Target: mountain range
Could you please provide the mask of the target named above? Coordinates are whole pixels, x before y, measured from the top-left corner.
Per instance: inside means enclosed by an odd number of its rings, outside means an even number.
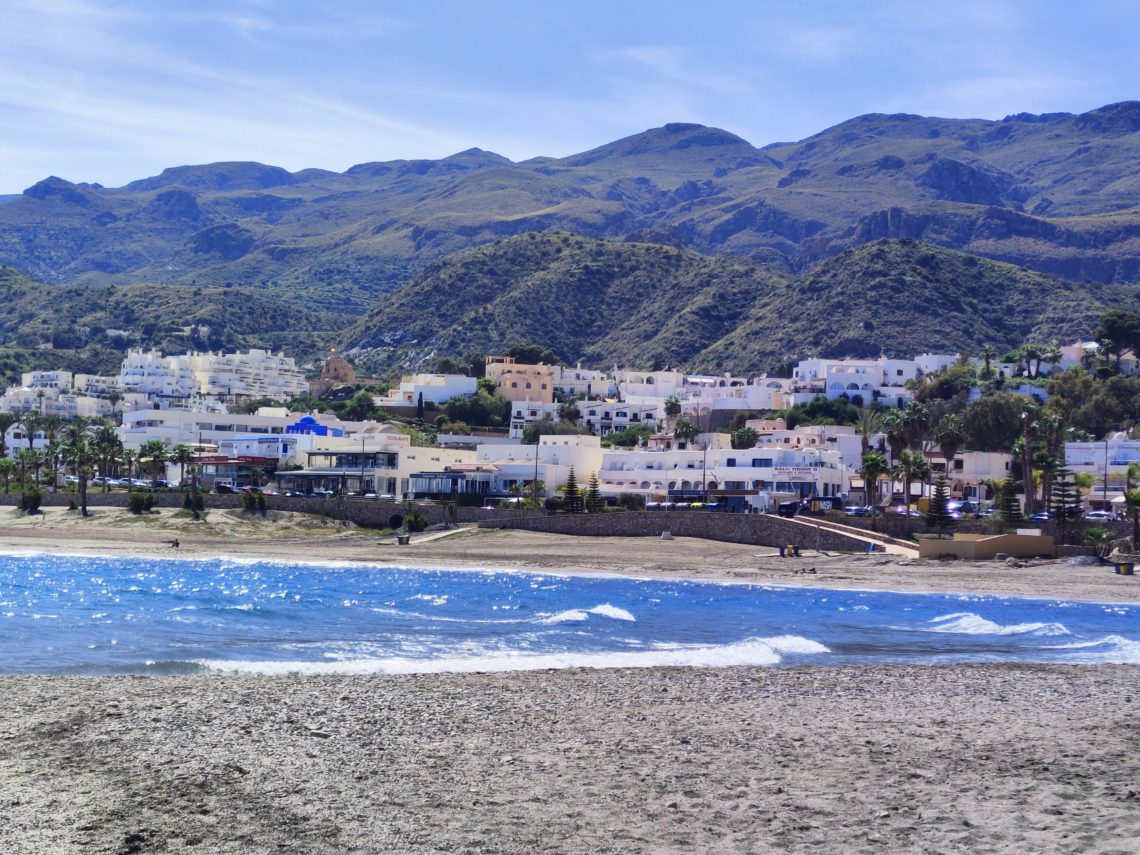
[[[983,334],[1000,344],[1021,335],[1088,335],[1090,311],[1132,300],[1140,269],[1140,102],[1123,102],[1080,114],[1013,115],[996,122],[876,114],[857,117],[799,142],[756,147],[727,130],[672,123],[565,158],[536,158],[518,163],[475,148],[443,159],[361,163],[340,174],[314,168],[295,172],[252,162],[181,166],[116,189],[47,177],[15,197],[0,197],[0,262],[53,288],[51,304],[94,302],[95,312],[65,312],[69,325],[120,324],[105,307],[135,301],[145,313],[159,300],[154,342],[205,316],[219,340],[313,349],[332,342],[364,348],[379,367],[422,363],[430,354],[540,337],[568,360],[648,356],[709,367],[736,356],[740,371],[768,365],[779,348],[867,351],[919,347],[911,332],[922,329],[926,348],[964,345]],[[25,307],[25,323],[59,328],[60,320]],[[558,321],[552,314],[588,308],[598,316]],[[912,323],[926,309],[938,310],[940,324]],[[859,301],[883,300],[862,320]],[[457,272],[495,269],[464,282]],[[495,321],[479,346],[479,323]],[[908,273],[884,271],[886,263],[900,263]],[[994,319],[993,305],[1016,317]],[[930,288],[946,306],[930,303]]]

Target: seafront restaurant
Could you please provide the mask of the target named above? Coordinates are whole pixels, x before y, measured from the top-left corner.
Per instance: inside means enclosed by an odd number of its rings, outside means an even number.
[[[495,494],[494,483],[497,471],[493,466],[477,464],[448,465],[440,472],[415,472],[410,475],[410,492],[416,498],[423,498],[455,500],[459,505],[481,506],[487,497]]]
[[[339,495],[362,495],[370,493],[395,495],[397,488],[398,453],[393,451],[369,450],[326,450],[308,451],[309,465],[305,469],[278,473],[277,482],[279,491],[305,494],[328,493]]]

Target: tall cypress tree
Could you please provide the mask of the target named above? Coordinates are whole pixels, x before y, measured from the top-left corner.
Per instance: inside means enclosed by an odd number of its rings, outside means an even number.
[[[957,525],[957,520],[952,516],[948,507],[949,497],[949,488],[945,478],[939,478],[934,488],[925,517],[925,521],[928,526],[935,529],[938,537],[942,538],[945,532]]]
[[[575,473],[571,466],[564,492],[564,507],[567,512],[573,514],[578,514],[584,512],[584,505],[582,496],[577,483]]]
[[[600,513],[604,508],[604,501],[601,496],[600,491],[600,487],[596,473],[592,473],[589,483],[585,500],[585,505],[587,513]]]
[[[1007,527],[1014,528],[1024,520],[1020,502],[1017,497],[1017,484],[1008,477],[1001,485],[997,500],[998,509],[1002,520]]]
[[[1052,488],[1049,508],[1051,516],[1059,528],[1061,543],[1067,542],[1069,524],[1082,515],[1081,496],[1074,482],[1073,473],[1062,464],[1054,469],[1052,480]]]

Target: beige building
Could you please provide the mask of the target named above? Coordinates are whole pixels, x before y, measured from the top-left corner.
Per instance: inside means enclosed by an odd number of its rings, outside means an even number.
[[[513,357],[505,356],[490,356],[486,358],[485,376],[495,383],[503,397],[512,402],[525,401],[552,404],[555,385],[559,382],[561,374],[560,367],[540,364],[536,365],[516,363]]]

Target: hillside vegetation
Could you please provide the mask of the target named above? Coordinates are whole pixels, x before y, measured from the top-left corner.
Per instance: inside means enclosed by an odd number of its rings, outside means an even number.
[[[1069,341],[1088,336],[1105,307],[1135,305],[1131,289],[1099,285],[1080,286],[1021,268],[909,240],[884,240],[849,250],[799,278],[751,261],[712,258],[662,245],[596,241],[573,235],[531,233],[445,259],[390,295],[342,340],[362,362],[380,370],[431,368],[440,356],[503,352],[518,341],[535,341],[552,349],[565,363],[583,362],[594,367],[682,365],[702,371],[772,371],[788,360],[809,355],[842,356],[914,355],[930,351],[975,353],[986,343],[1008,350],[1028,339]]]
[[[101,373],[118,370],[123,351],[130,346],[154,346],[169,352],[257,347],[287,351],[302,358],[324,348],[325,340],[350,324],[352,317],[311,309],[301,301],[280,299],[271,291],[249,288],[143,284],[114,286],[108,285],[48,284],[34,280],[13,269],[0,267],[0,289],[5,295],[6,311],[0,315],[0,345],[7,345],[6,360],[0,360],[0,372],[8,382],[32,367],[65,367],[76,371]]]

